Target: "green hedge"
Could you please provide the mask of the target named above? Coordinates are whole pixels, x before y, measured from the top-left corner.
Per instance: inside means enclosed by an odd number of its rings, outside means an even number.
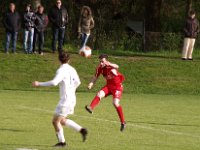
[[[131,52],[143,52],[143,37],[140,35],[133,33],[128,33],[124,30],[125,31],[113,31],[97,33],[95,29],[89,40],[88,44],[92,49],[99,50],[111,50],[115,51],[117,50]],[[146,35],[146,51],[170,51],[181,51],[183,43],[184,36],[180,33],[161,33],[147,32]],[[70,35],[69,28],[66,32],[66,36],[65,43],[66,44],[73,49],[79,49],[80,41],[80,39],[77,39],[76,35]],[[51,47],[52,33],[51,28],[47,28],[49,29],[45,32],[45,50],[47,51],[51,51]],[[3,51],[5,43],[5,30],[2,28],[0,28],[0,39],[1,43],[0,46],[0,50]],[[17,48],[21,50],[22,49],[23,37],[23,30],[20,30],[18,38],[18,43]],[[198,36],[198,37],[195,44],[195,49],[200,49],[200,36]]]

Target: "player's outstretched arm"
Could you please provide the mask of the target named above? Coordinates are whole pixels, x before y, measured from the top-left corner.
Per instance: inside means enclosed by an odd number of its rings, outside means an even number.
[[[34,87],[38,87],[39,86],[39,82],[38,81],[34,81],[33,83],[32,81],[32,86]]]
[[[63,74],[61,70],[58,70],[56,74],[56,75],[53,80],[45,82],[34,81],[32,84],[32,86],[36,87],[41,86],[56,86],[61,82],[63,78]]]
[[[95,75],[90,82],[88,86],[89,91],[91,89],[92,89],[93,86],[97,79],[97,77]]]
[[[52,80],[50,81],[44,82],[34,81],[32,84],[32,86],[36,87],[43,86],[56,86],[58,83],[56,81]]]
[[[107,62],[106,60],[105,65],[110,66],[116,69],[118,69],[120,67],[116,64],[112,63],[108,61]]]

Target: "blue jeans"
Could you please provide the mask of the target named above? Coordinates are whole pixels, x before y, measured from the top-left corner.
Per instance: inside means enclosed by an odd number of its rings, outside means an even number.
[[[85,47],[87,42],[90,35],[89,34],[81,33],[81,41],[82,39],[81,44],[81,49]]]
[[[32,53],[33,45],[34,30],[34,28],[30,29],[32,30],[26,30],[25,28],[24,35],[24,51],[27,53]]]
[[[16,44],[17,40],[18,32],[8,32],[7,30],[6,35],[6,39],[5,52],[7,53],[9,49],[10,45],[10,41],[12,40],[12,52],[15,53],[16,51]]]
[[[56,50],[56,44],[58,40],[58,50],[60,53],[63,49],[63,45],[65,34],[65,28],[55,28],[55,26],[52,30],[53,32],[52,47],[52,51],[55,52]]]
[[[44,31],[41,31],[39,32],[35,30],[34,32],[33,47],[33,52],[36,52],[36,48],[38,44],[39,53],[40,55],[43,51],[44,39]]]

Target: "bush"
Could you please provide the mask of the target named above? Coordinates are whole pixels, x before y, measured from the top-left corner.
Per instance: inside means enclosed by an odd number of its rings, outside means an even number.
[[[179,33],[161,33],[161,48],[162,50],[166,50],[171,51],[180,49],[182,45],[183,38],[181,34]]]
[[[152,32],[147,32],[146,39],[147,43],[146,41],[146,46],[148,51],[157,51],[161,50],[170,51],[176,51],[181,49],[182,47],[182,42],[184,37],[183,37],[181,33],[168,33]]]

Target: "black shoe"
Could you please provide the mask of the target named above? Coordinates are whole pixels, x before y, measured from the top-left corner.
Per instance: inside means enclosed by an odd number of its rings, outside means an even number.
[[[66,145],[66,143],[64,142],[60,142],[56,144],[55,143],[54,147],[65,147]]]
[[[187,58],[182,58],[182,60],[187,60]]]
[[[193,59],[192,58],[188,58],[188,60],[192,61]]]
[[[89,113],[93,114],[93,111],[91,107],[86,105],[85,108]]]
[[[88,132],[86,128],[82,128],[80,131],[81,135],[82,135],[83,141],[84,143],[86,140],[86,139]]]
[[[126,123],[124,122],[125,123],[121,123],[120,131],[123,132],[126,127]]]

